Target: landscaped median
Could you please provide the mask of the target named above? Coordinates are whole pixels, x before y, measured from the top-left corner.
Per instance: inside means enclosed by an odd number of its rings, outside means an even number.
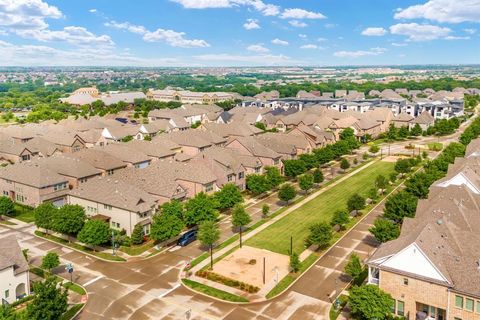
[[[301,252],[306,249],[304,240],[308,235],[311,224],[320,221],[330,221],[335,211],[344,207],[350,196],[357,193],[366,196],[368,191],[374,186],[377,176],[382,175],[388,177],[394,172],[394,162],[376,161],[361,169],[357,168],[358,172],[351,172],[351,177],[338,177],[343,181],[329,181],[330,186],[319,193],[316,197],[312,194],[301,197],[294,202],[297,207],[307,196],[313,199],[292,210],[292,206],[282,208],[280,212],[276,212],[267,220],[263,219],[243,233],[246,247],[239,250],[236,242],[238,236],[232,237],[217,248],[213,272],[208,272],[204,275],[208,266],[204,260],[208,258],[209,254],[203,254],[192,261],[186,275],[194,280],[205,278],[201,286],[218,289],[227,289],[230,283],[241,280],[251,285],[261,287],[258,293],[247,292],[248,286],[244,285],[240,288],[232,286],[228,293],[243,291],[242,295],[252,301],[273,297],[284,291],[288,287],[321,256],[321,252],[311,251],[310,254],[304,255],[298,271],[294,273],[288,271],[288,263],[290,248],[290,241],[292,241],[293,252]],[[258,267],[251,277],[244,276],[245,269],[231,267],[240,260],[242,265],[251,264],[262,268],[264,256],[271,260],[283,258],[283,270],[266,270],[270,275],[262,281],[258,279],[263,273]],[[360,216],[349,220],[343,231],[335,232],[330,244],[334,243],[353,226],[359,221]],[[377,201],[380,201],[396,186],[402,181],[398,181],[387,187],[383,194]],[[250,261],[241,254],[242,250],[252,251]],[[363,211],[368,212],[376,205],[370,204]],[[242,274],[242,279],[228,275]],[[218,284],[209,281],[219,279]],[[259,229],[264,223],[270,224]],[[267,268],[273,268],[272,263]],[[285,213],[285,209],[292,212]],[[283,212],[284,216],[278,217]],[[271,217],[277,215],[277,219]],[[230,261],[225,263],[225,259]]]

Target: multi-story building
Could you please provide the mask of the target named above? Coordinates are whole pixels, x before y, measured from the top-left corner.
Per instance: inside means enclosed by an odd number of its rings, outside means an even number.
[[[29,267],[15,236],[11,235],[6,237],[0,238],[0,298],[3,305],[5,302],[10,304],[30,294],[29,271]]]

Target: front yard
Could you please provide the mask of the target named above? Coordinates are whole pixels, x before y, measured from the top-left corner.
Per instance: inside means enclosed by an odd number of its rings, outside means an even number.
[[[293,252],[301,253],[305,248],[304,242],[309,233],[309,229],[312,224],[323,221],[330,221],[335,211],[346,209],[346,203],[349,197],[355,193],[358,193],[366,197],[367,193],[374,185],[374,181],[378,175],[383,175],[388,178],[393,171],[394,163],[379,161],[328,190],[324,192],[317,197],[270,226],[245,242],[247,245],[283,254],[288,255],[290,250],[290,237],[293,237]]]

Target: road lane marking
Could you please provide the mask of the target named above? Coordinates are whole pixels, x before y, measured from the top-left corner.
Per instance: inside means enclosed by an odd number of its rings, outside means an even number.
[[[158,296],[158,298],[162,298],[169,294],[170,293],[175,290],[179,287],[180,287],[180,283],[177,283],[175,286]]]
[[[82,285],[85,287],[91,284],[92,284],[97,281],[103,278],[104,276],[105,275],[101,275],[89,281]]]

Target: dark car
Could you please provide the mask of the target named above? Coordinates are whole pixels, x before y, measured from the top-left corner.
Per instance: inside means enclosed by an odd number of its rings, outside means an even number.
[[[180,246],[186,246],[197,239],[197,230],[191,230],[182,235],[178,240],[177,243]]]

